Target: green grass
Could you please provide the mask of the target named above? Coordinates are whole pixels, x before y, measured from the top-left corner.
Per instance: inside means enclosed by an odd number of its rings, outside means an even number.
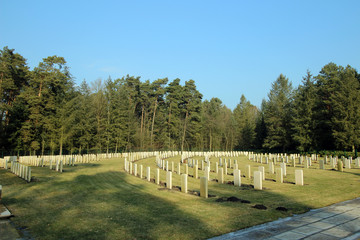
[[[338,202],[359,197],[360,187],[360,169],[346,169],[342,172],[330,170],[319,170],[316,163],[309,169],[304,169],[304,186],[294,186],[294,168],[287,166],[287,176],[283,179],[289,183],[274,183],[275,175],[266,173],[266,179],[263,183],[264,190],[260,191],[252,189],[253,179],[242,178],[242,188],[227,184],[220,184],[214,181],[209,181],[209,194],[217,196],[206,199],[190,194],[185,194],[175,190],[163,190],[163,187],[123,172],[124,160],[119,158],[84,164],[79,164],[74,167],[65,167],[63,173],[58,173],[47,168],[32,167],[33,182],[27,183],[4,169],[0,169],[0,183],[3,187],[3,202],[15,216],[12,220],[18,226],[26,228],[35,239],[203,239],[307,211],[313,208],[319,208]],[[250,164],[253,172],[262,164],[268,172],[268,165],[248,161],[245,157],[238,158],[242,176],[245,172],[245,165]],[[151,166],[151,176],[155,177],[155,157],[135,162],[144,166],[143,174],[145,178],[146,166]],[[220,197],[229,197],[231,196],[250,201],[250,204],[235,202],[215,202]],[[188,190],[199,191],[199,179],[188,178]],[[180,176],[173,172],[173,186],[180,186]],[[259,210],[251,207],[257,204],[266,205],[267,210]],[[175,163],[175,171],[180,157],[168,158]],[[216,158],[212,158],[211,170],[215,169]],[[288,209],[287,213],[275,209],[281,206]],[[161,181],[165,182],[165,171],[161,171]],[[233,181],[233,176],[227,174],[226,181]],[[212,172],[210,178],[217,178],[216,174]],[[188,174],[192,175],[193,171],[190,167]],[[199,176],[203,176],[203,172],[199,169]],[[182,173],[186,170],[182,165]]]

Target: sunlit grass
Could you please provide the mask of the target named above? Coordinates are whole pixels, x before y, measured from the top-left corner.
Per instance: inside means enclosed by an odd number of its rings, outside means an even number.
[[[34,182],[27,183],[4,169],[0,169],[0,183],[3,187],[3,202],[16,217],[12,219],[18,226],[27,227],[33,237],[39,239],[203,239],[280,218],[307,211],[312,208],[322,207],[338,202],[358,197],[360,188],[360,169],[347,169],[343,172],[330,170],[328,164],[326,170],[320,170],[316,163],[308,169],[296,166],[304,170],[304,186],[293,185],[295,168],[287,166],[287,175],[284,179],[287,183],[280,184],[275,182],[275,174],[269,174],[267,165],[250,161],[243,157],[237,158],[242,176],[246,165],[251,165],[251,172],[257,170],[259,166],[265,166],[267,180],[263,182],[264,190],[259,191],[252,189],[253,180],[242,177],[242,188],[209,180],[209,194],[217,196],[206,199],[190,194],[185,194],[175,190],[164,190],[164,186],[159,186],[145,180],[147,166],[151,166],[151,175],[154,179],[156,169],[155,158],[144,159],[137,161],[139,172],[139,164],[143,165],[143,179],[124,172],[124,159],[112,159],[64,168],[64,172],[60,173],[44,168],[33,167]],[[181,186],[180,177],[176,172],[180,157],[168,158],[169,167],[174,160],[173,186]],[[217,198],[231,196],[250,201],[250,204],[235,202],[216,202]],[[188,177],[188,190],[199,191],[199,179]],[[254,204],[261,204],[267,207],[267,211],[253,208]],[[165,182],[166,172],[161,169],[161,181]],[[215,158],[211,158],[211,170],[215,170]],[[217,174],[210,172],[210,179],[217,179]],[[233,181],[233,176],[227,175],[225,181]],[[276,210],[280,206],[289,210],[285,212]],[[181,172],[185,173],[185,165],[181,165]],[[189,167],[189,175],[193,175],[193,169]],[[199,176],[203,176],[203,171],[199,169]],[[202,158],[198,158],[200,167]],[[228,175],[234,171],[230,169]]]

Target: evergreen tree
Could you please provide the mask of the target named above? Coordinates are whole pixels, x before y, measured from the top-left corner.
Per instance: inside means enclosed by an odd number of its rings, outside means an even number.
[[[209,136],[207,137],[206,137],[208,145],[204,148],[210,150],[208,151],[213,151],[214,149],[218,150],[222,148],[220,147],[222,140],[222,134],[224,129],[222,129],[221,122],[222,124],[224,120],[223,117],[223,106],[221,100],[217,98],[213,98],[209,101],[204,101],[203,106],[203,111],[204,119],[203,117],[204,129],[204,136]]]
[[[181,150],[182,152],[186,146],[187,151],[193,148],[202,148],[201,123],[201,105],[202,95],[196,88],[195,82],[192,80],[188,80],[190,81],[186,81],[183,90],[184,90],[182,96],[183,98],[180,106],[183,125],[182,132]]]
[[[236,142],[237,140],[236,148],[246,150],[253,148],[255,140],[256,135],[255,130],[256,124],[256,120],[258,115],[258,111],[256,107],[251,104],[245,97],[243,94],[240,99],[240,103],[236,107],[234,110],[234,116],[236,124],[235,126],[236,136]]]
[[[178,150],[181,145],[181,132],[182,127],[181,112],[181,107],[184,90],[183,91],[183,86],[180,85],[180,79],[177,78],[168,84],[166,88],[166,97],[167,119],[167,132],[168,130],[167,139],[167,148],[173,150]]]
[[[329,63],[323,67],[316,79],[317,79],[317,84],[319,100],[317,103],[318,112],[317,119],[318,123],[317,134],[320,147],[324,149],[346,149],[351,150],[360,144],[358,136],[359,130],[359,105],[360,101],[359,96],[359,83],[356,70],[348,66],[344,68],[333,63]]]
[[[64,58],[56,56],[52,56],[44,59],[32,72],[29,83],[21,97],[24,98],[28,105],[28,119],[22,126],[23,129],[22,134],[23,142],[29,149],[36,151],[40,149],[40,145],[44,149],[47,143],[53,153],[58,145],[61,145],[61,122],[59,122],[58,111],[63,107],[66,96],[70,92],[73,85],[70,74],[66,65],[66,62]]]
[[[315,121],[314,112],[316,97],[316,90],[314,81],[312,76],[310,72],[308,71],[306,76],[303,79],[302,83],[295,92],[292,107],[292,124],[294,132],[293,138],[297,145],[297,149],[300,151],[307,151],[312,150],[316,147],[315,136]]]
[[[16,140],[19,135],[18,129],[21,127],[21,120],[23,120],[25,106],[17,100],[22,89],[28,84],[28,77],[29,71],[24,57],[19,54],[14,52],[16,50],[5,47],[0,52],[0,99],[1,97],[0,106],[0,148],[9,150],[12,148],[17,148],[22,144]],[[11,139],[16,141],[12,143]]]
[[[254,144],[256,149],[261,149],[263,148],[264,140],[266,139],[267,135],[267,133],[265,121],[265,115],[266,103],[265,99],[263,99],[260,110],[258,116],[256,120],[255,135],[255,140]]]
[[[290,111],[290,106],[292,95],[292,85],[290,81],[284,75],[280,74],[276,81],[272,84],[272,88],[269,93],[264,114],[267,131],[267,136],[264,142],[263,147],[276,150],[284,151],[290,147],[291,141]]]

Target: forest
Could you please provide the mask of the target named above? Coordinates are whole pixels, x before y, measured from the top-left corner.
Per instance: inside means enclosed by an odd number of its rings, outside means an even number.
[[[274,80],[267,96],[263,101],[260,108],[250,103],[244,95],[239,96],[239,102],[234,110],[227,108],[218,97],[203,101],[203,95],[198,91],[194,80],[188,80],[182,85],[180,79],[170,80],[166,78],[151,81],[128,75],[121,78],[98,79],[88,84],[84,79],[80,85],[76,85],[64,58],[57,56],[50,56],[44,59],[32,71],[28,66],[25,58],[14,50],[4,47],[0,52],[0,92],[1,96],[0,111],[0,148],[2,154],[25,155],[87,153],[137,151],[172,150],[180,151],[257,150],[285,152],[294,151],[305,152],[325,150],[338,150],[355,151],[360,145],[360,76],[356,70],[349,65],[345,67],[330,63],[326,64],[317,75],[306,72],[299,86],[293,87],[291,81],[282,73]]]

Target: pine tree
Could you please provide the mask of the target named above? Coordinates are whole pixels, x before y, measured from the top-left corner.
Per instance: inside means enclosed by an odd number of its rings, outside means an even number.
[[[265,122],[267,130],[267,136],[264,142],[264,147],[266,148],[279,150],[284,151],[290,147],[291,141],[290,114],[290,106],[292,95],[292,85],[289,81],[284,75],[280,74],[276,81],[272,84],[272,88],[269,93],[264,114]]]
[[[255,140],[256,135],[255,130],[256,125],[256,121],[258,114],[258,109],[254,106],[247,100],[243,94],[242,95],[239,103],[234,110],[234,115],[236,124],[235,127],[236,135],[236,139],[237,143],[236,148],[246,150],[253,148]]]
[[[292,107],[292,120],[291,120],[294,133],[292,136],[294,140],[297,144],[297,149],[300,151],[307,151],[312,150],[316,147],[315,136],[315,123],[314,112],[316,97],[316,93],[315,84],[312,76],[310,72],[308,71],[306,76],[303,79],[302,83],[295,92]]]
[[[0,96],[1,100],[0,103],[0,148],[9,150],[14,147],[18,148],[21,145],[20,142],[13,144],[9,140],[13,139],[14,140],[20,135],[18,130],[21,126],[21,119],[23,119],[24,114],[23,112],[26,107],[17,100],[20,93],[28,83],[29,77],[29,71],[24,57],[19,54],[14,52],[16,50],[5,47],[0,52]]]
[[[318,132],[323,131],[319,140],[323,149],[341,149],[354,150],[359,144],[359,131],[360,125],[359,116],[360,118],[359,105],[360,101],[359,92],[360,87],[356,70],[348,66],[345,68],[337,65],[333,63],[329,63],[323,67],[320,73],[317,77],[317,85],[319,89],[319,99],[318,103],[319,115],[318,114],[319,127]]]

